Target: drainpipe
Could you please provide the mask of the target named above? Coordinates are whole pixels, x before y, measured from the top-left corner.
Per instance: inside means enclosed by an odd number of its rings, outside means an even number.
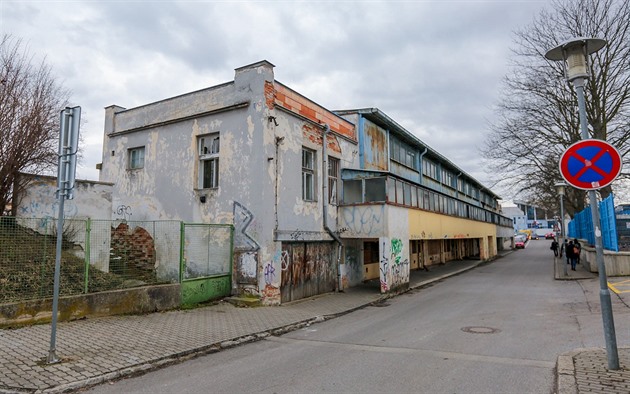
[[[428,149],[426,146],[424,150],[419,156],[419,164],[418,169],[419,167],[419,173],[420,177],[419,178],[419,182],[421,185],[424,184],[423,179],[423,156],[427,153]]]
[[[341,291],[342,287],[341,279],[341,263],[342,249],[343,245],[340,237],[331,230],[328,225],[328,206],[329,202],[328,189],[328,171],[327,148],[327,136],[330,131],[330,127],[326,123],[323,133],[323,147],[322,151],[323,159],[323,206],[322,204],[323,212],[323,226],[327,233],[338,243],[337,262],[337,291]]]

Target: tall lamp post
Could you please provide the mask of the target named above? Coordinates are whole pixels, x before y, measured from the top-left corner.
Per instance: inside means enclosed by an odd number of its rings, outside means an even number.
[[[606,45],[606,40],[597,38],[588,38],[579,37],[570,40],[546,52],[545,56],[548,60],[557,61],[562,61],[567,82],[572,82],[576,90],[577,96],[582,139],[589,139],[586,114],[584,92],[585,81],[589,77],[587,63],[589,55],[598,51]],[[607,281],[603,255],[603,250],[600,226],[598,205],[596,191],[591,189],[588,193],[591,210],[595,236],[596,258],[599,273],[600,291],[600,299],[609,370],[619,370],[619,362],[610,293],[607,286]]]
[[[560,197],[560,242],[563,242],[566,236],[566,233],[564,229],[564,209],[563,200],[565,189],[565,187],[568,185],[564,182],[559,182],[554,185]],[[562,262],[564,277],[568,277],[567,265]]]

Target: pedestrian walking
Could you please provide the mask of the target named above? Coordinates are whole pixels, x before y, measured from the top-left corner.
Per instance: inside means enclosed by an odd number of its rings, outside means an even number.
[[[557,257],[558,257],[558,243],[555,238],[553,238],[551,244],[550,249],[554,252],[554,256]]]
[[[575,251],[576,249],[573,243],[573,241],[569,241],[566,247],[565,253],[567,257],[567,259],[571,266],[571,270],[576,271],[576,266],[577,260],[575,255]]]
[[[561,258],[563,253],[567,259],[567,264],[571,264],[571,260],[569,260],[569,256],[567,254],[567,247],[570,245],[567,243],[567,239],[565,239],[562,243],[562,247],[560,247],[560,256]]]
[[[576,258],[577,264],[580,264],[581,246],[581,245],[576,237],[573,242],[574,247],[575,251]]]

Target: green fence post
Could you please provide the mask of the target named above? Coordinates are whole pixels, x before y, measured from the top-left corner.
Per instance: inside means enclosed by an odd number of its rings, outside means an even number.
[[[180,285],[183,282],[185,266],[184,256],[185,236],[185,227],[184,222],[180,222],[180,264],[179,281]]]
[[[89,270],[91,258],[90,254],[91,232],[91,219],[87,217],[86,224],[85,249],[85,258],[84,281],[84,293],[87,294],[89,286]]]
[[[229,225],[230,231],[230,249],[229,253],[230,257],[229,271],[230,283],[230,288],[232,288],[232,285],[235,279],[233,277],[233,266],[234,236],[234,225]]]

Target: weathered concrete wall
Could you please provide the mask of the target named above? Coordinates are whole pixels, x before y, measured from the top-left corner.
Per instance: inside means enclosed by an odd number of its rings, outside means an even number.
[[[604,250],[603,256],[607,276],[630,276],[630,252],[616,252]],[[588,271],[595,273],[599,273],[596,257],[596,251],[594,247],[591,247],[582,242],[581,255],[581,262]]]
[[[75,184],[74,199],[64,201],[64,217],[79,219],[89,218],[96,219],[111,219],[112,213],[112,200],[113,184],[109,183],[83,180],[77,180]],[[56,177],[24,174],[22,176],[30,178],[30,182],[25,192],[20,197],[16,216],[24,218],[58,218],[58,201],[56,197],[57,181]]]
[[[92,294],[63,297],[59,298],[58,321],[68,321],[88,317],[130,314],[139,314],[163,311],[179,307],[181,303],[181,292],[179,283],[104,292]],[[25,302],[0,304],[0,327],[17,326],[50,322],[52,318],[52,299],[46,299]]]
[[[110,220],[112,216],[112,205],[113,183],[103,182],[76,180],[73,199],[64,201],[64,219],[71,219],[64,222],[64,232],[71,235],[76,233],[76,238],[72,240],[77,247],[74,252],[78,257],[83,258],[87,249],[85,232],[88,218],[92,220]],[[58,217],[58,201],[56,197],[57,181],[55,177],[24,174],[21,176],[30,177],[29,186],[20,197],[16,215],[20,225],[28,227],[42,234],[55,234],[55,221]],[[98,225],[93,227],[92,241],[90,245],[90,263],[104,271],[108,271],[110,246],[109,241],[110,235],[109,222],[104,231],[96,232],[96,228],[103,227]]]

